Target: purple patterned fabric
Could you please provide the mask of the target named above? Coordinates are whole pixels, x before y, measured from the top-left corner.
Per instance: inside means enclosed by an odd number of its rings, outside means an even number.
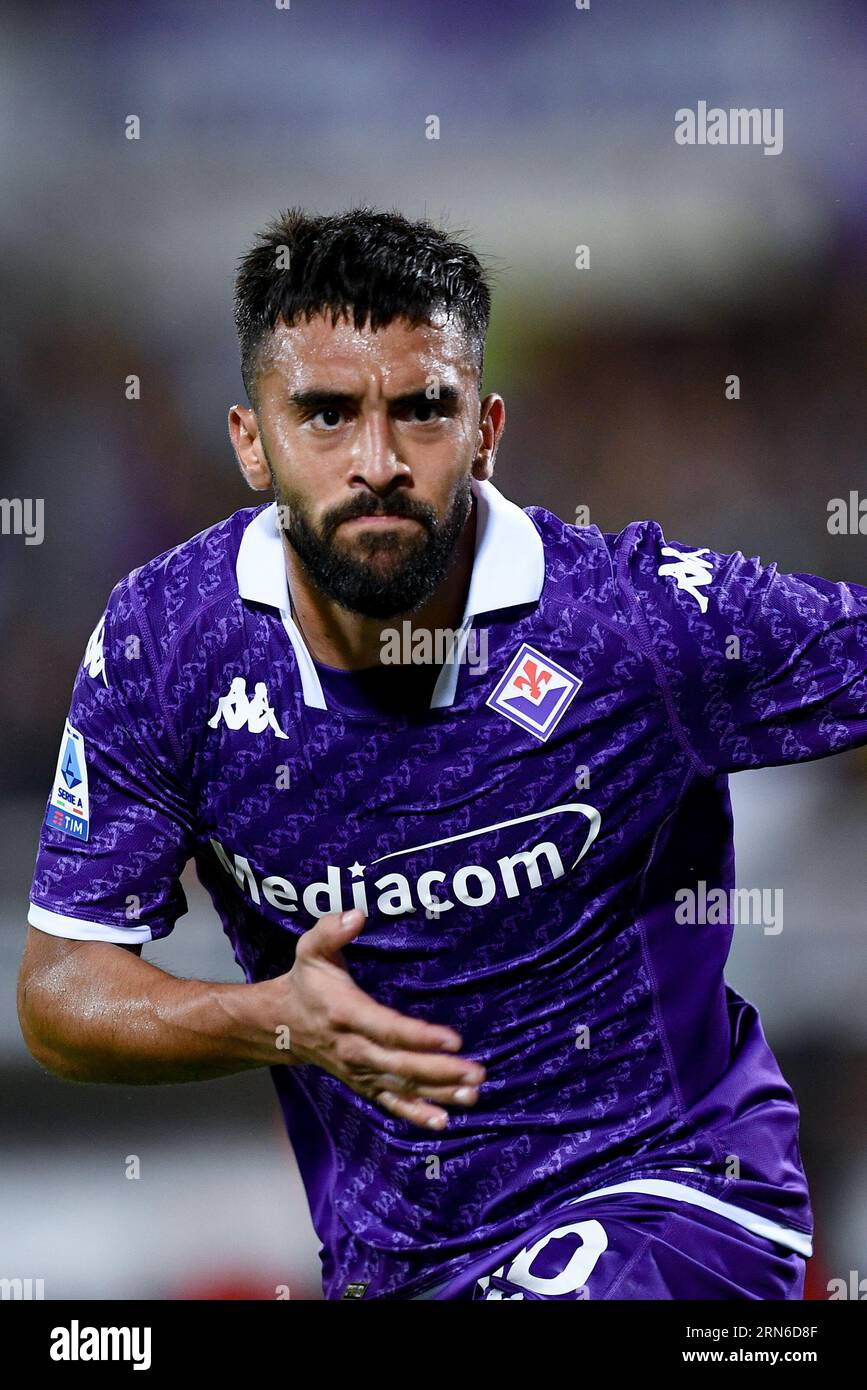
[[[344,956],[359,986],[401,1012],[454,1026],[489,1074],[477,1106],[432,1134],[390,1117],[315,1066],[271,1069],[321,1242],[326,1295],[357,1283],[368,1297],[404,1297],[482,1256],[581,1192],[633,1177],[672,1178],[810,1238],[811,1212],[798,1144],[796,1103],[765,1040],[756,1009],[724,983],[732,926],[680,924],[674,894],[702,883],[727,889],[735,882],[728,772],[817,758],[867,742],[867,588],[778,572],[754,559],[668,544],[655,522],[637,522],[615,536],[566,524],[543,508],[516,509],[485,483],[475,489],[481,517],[472,592],[488,605],[469,619],[488,639],[488,669],[460,664],[452,702],[403,715],[378,708],[370,686],[318,667],[319,708],[293,627],[255,565],[241,583],[241,538],[265,509],[245,509],[135,571],[117,585],[75,683],[68,723],[83,742],[89,812],[63,830],[49,802],[33,882],[30,922],[61,935],[144,941],[167,935],[187,906],[177,876],[192,856],[248,981],[270,978],[291,969],[297,937],[325,911],[366,904],[370,920]],[[545,561],[534,600],[514,602],[538,555]],[[55,791],[77,774],[64,736]],[[512,527],[506,573],[492,573],[507,524]]]

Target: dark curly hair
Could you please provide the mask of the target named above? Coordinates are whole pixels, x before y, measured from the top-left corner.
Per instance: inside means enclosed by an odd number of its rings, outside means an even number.
[[[373,331],[401,316],[414,324],[430,321],[432,313],[445,311],[461,325],[474,358],[481,387],[485,340],[489,321],[491,296],[487,275],[473,251],[424,220],[410,221],[397,211],[384,212],[362,206],[336,215],[310,216],[300,208],[287,209],[257,235],[256,243],[241,259],[235,284],[234,313],[240,348],[242,378],[250,400],[253,404],[262,343],[280,317],[288,325],[330,311],[334,325],[339,317],[351,318],[357,330],[369,323]]]

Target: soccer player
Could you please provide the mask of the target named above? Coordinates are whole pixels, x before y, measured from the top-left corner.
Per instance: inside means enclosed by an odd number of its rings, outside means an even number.
[[[509,502],[490,481],[505,418],[502,398],[479,393],[491,293],[476,255],[429,224],[361,208],[336,216],[281,215],[242,260],[235,295],[248,405],[230,409],[229,433],[246,481],[276,499],[238,512],[135,570],[114,587],[78,672],[41,835],[19,991],[21,1027],[33,1056],[63,1078],[120,1083],[179,1083],[269,1065],[320,1237],[325,1294],[332,1299],[800,1299],[811,1242],[811,1210],[799,1151],[797,1104],[765,1040],[756,1009],[724,982],[732,914],[683,921],[684,894],[729,894],[735,877],[727,773],[822,757],[867,742],[867,587],[781,573],[755,559],[667,542],[656,523],[641,520],[614,536]],[[187,907],[178,876],[192,856],[247,980],[227,985],[175,978],[141,958],[142,944],[167,936]]]

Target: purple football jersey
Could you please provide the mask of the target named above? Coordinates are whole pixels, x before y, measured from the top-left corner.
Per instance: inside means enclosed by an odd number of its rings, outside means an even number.
[[[477,514],[475,559],[457,644],[437,673],[406,666],[352,675],[314,663],[293,620],[275,504],[242,510],[133,572],[115,587],[77,675],[36,863],[29,922],[68,938],[144,942],[166,936],[187,907],[178,875],[192,856],[248,981],[271,978],[292,968],[297,937],[329,911],[362,906],[369,920],[344,955],[355,982],[386,1006],[456,1028],[488,1073],[478,1104],[435,1134],[388,1115],[315,1065],[271,1069],[320,1240],[326,1296],[413,1297],[585,1193],[663,1181],[804,1256],[810,1254],[811,1210],[798,1145],[798,1107],[765,1040],[757,1011],[723,979],[733,927],[716,919],[685,923],[679,904],[735,888],[728,772],[819,758],[867,742],[867,587],[781,573],[757,560],[667,542],[655,522],[633,523],[616,536],[567,524],[540,507],[518,508],[489,483],[473,483]]]

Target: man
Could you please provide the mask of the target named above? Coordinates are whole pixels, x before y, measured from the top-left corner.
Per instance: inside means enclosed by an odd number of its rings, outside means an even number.
[[[230,434],[245,480],[277,501],[241,511],[135,571],[115,587],[77,675],[35,871],[18,1007],[32,1055],[62,1077],[128,1083],[178,1082],[270,1065],[319,1236],[328,1298],[800,1299],[812,1228],[794,1099],[765,1041],[756,1010],[724,983],[731,925],[682,923],[683,892],[729,891],[734,874],[728,772],[822,757],[867,741],[867,588],[781,574],[753,559],[667,544],[656,523],[640,522],[614,536],[509,503],[490,482],[505,412],[499,395],[479,396],[490,293],[476,256],[429,225],[363,209],[328,218],[288,211],[259,237],[237,276],[236,316],[249,406],[229,411]],[[166,936],[187,907],[178,877],[192,855],[248,981],[228,986],[173,978],[140,958],[142,943]]]

